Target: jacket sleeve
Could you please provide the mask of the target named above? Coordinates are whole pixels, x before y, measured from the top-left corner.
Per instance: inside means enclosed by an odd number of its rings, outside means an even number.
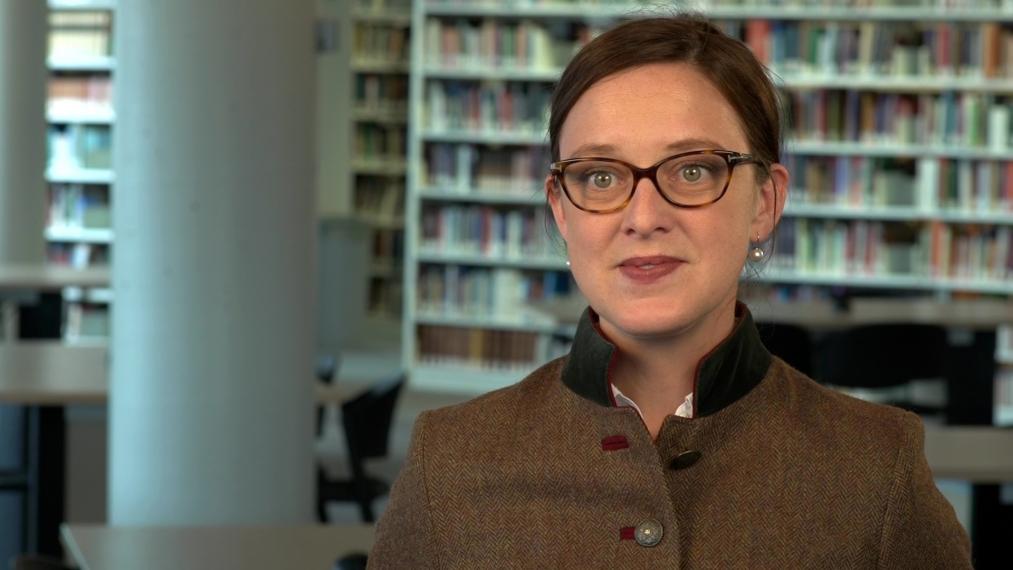
[[[374,545],[368,557],[368,569],[421,569],[438,568],[437,553],[425,474],[424,458],[426,441],[425,424],[429,412],[423,412],[416,421],[405,463],[391,490],[387,507],[377,524]]]
[[[903,417],[905,438],[896,463],[882,531],[878,567],[883,569],[920,568],[972,569],[970,539],[957,519],[953,508],[936,486],[924,452],[924,429],[921,419],[915,414],[906,411]]]

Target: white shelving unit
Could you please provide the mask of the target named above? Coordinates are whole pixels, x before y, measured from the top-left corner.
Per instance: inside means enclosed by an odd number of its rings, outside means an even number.
[[[74,137],[95,137],[93,133],[112,130],[116,118],[111,102],[91,99],[96,96],[88,78],[98,78],[99,83],[108,84],[115,70],[115,58],[110,54],[62,51],[48,57],[48,67],[53,81],[78,80],[89,84],[87,99],[62,98],[49,103],[46,118],[50,129],[61,129],[79,133]],[[100,340],[108,333],[108,311],[114,297],[109,288],[92,288],[67,287],[62,290],[66,306],[65,341]],[[77,193],[78,200],[85,200],[88,194],[105,194],[105,209],[110,202],[115,175],[111,168],[86,167],[88,164],[105,166],[109,161],[106,156],[101,161],[52,160],[45,177],[55,202],[57,193]],[[70,263],[90,268],[94,267],[87,259],[93,252],[111,249],[114,238],[112,228],[89,228],[77,222],[51,217],[44,234],[51,250],[49,257],[65,255],[61,251],[71,251],[69,260],[60,259],[59,264]],[[48,0],[51,14],[78,13],[74,18],[87,17],[84,13],[108,13],[110,19],[114,19],[116,2],[108,0]],[[110,149],[92,148],[88,152],[110,153]],[[111,47],[111,35],[104,42]],[[107,267],[102,265],[96,270],[107,271]],[[74,208],[87,207],[79,202]],[[108,259],[108,254],[99,257]]]
[[[950,22],[1008,21],[1013,18],[1013,7],[1007,4],[1000,8],[946,9],[935,7],[903,7],[873,6],[860,8],[823,6],[813,7],[763,5],[741,6],[702,1],[690,1],[679,5],[687,9],[704,10],[711,18],[740,20],[759,19],[863,21],[911,21],[916,20]],[[651,15],[658,4],[650,1],[638,3],[580,1],[572,2],[532,2],[522,1],[510,2],[446,0],[432,2],[426,8],[427,15],[447,17],[537,18],[575,20],[611,20],[635,14]]]
[[[473,53],[449,63],[431,54],[441,46],[426,46],[431,20],[447,26],[475,26],[484,21],[552,27],[560,23],[585,24],[595,31],[618,19],[651,14],[657,3],[594,2],[417,0],[412,9],[412,45],[406,219],[403,357],[414,383],[429,388],[477,394],[515,382],[541,362],[546,354],[537,354],[528,362],[509,365],[474,358],[481,335],[470,337],[470,357],[422,354],[424,327],[500,332],[514,331],[538,335],[537,348],[545,349],[545,339],[561,330],[552,322],[491,312],[480,316],[450,308],[435,312],[430,301],[421,306],[420,296],[432,285],[426,276],[441,269],[453,277],[476,272],[521,272],[529,274],[566,271],[563,260],[534,255],[494,256],[439,249],[423,244],[423,232],[432,230],[432,211],[519,210],[530,212],[543,208],[545,199],[538,179],[510,189],[470,188],[468,183],[445,184],[432,181],[432,150],[440,146],[458,148],[464,144],[478,149],[545,148],[549,142],[545,125],[523,129],[499,128],[466,129],[432,126],[429,84],[551,84],[560,77],[563,62],[529,65],[506,58],[499,63],[484,64]],[[679,7],[699,10],[718,21],[777,20],[791,25],[801,22],[833,22],[837,25],[905,23],[980,26],[1013,22],[1013,0],[966,9],[944,9],[936,7],[809,7],[693,1]],[[785,93],[800,93],[821,90],[874,92],[878,94],[930,98],[949,93],[973,94],[991,101],[1009,102],[1013,92],[1013,77],[954,72],[889,74],[829,72],[804,65],[777,67],[775,81]],[[1002,145],[983,146],[903,143],[886,136],[863,137],[861,142],[807,138],[790,139],[786,146],[787,154],[803,157],[850,157],[873,160],[907,160],[992,161],[1002,164],[1013,161],[1013,139]],[[1013,295],[1013,281],[938,277],[916,274],[792,271],[770,266],[756,281],[775,284],[885,289],[932,293],[944,298],[956,291],[1005,296]],[[813,203],[790,199],[785,217],[828,221],[909,224],[935,223],[1006,227],[1013,225],[1013,210],[989,208],[966,209],[887,205],[846,206],[835,203]],[[449,104],[450,113],[464,113]]]
[[[353,0],[348,3],[349,34],[352,39],[350,51],[351,95],[350,125],[352,157],[349,166],[349,187],[357,217],[370,225],[374,247],[372,269],[364,278],[368,280],[370,313],[373,318],[393,322],[401,317],[401,272],[393,269],[402,265],[403,259],[398,253],[404,230],[403,205],[404,182],[407,172],[406,156],[392,151],[398,139],[406,141],[408,124],[407,93],[401,98],[391,97],[398,82],[408,84],[409,56],[399,53],[399,43],[407,53],[411,31],[411,16],[408,0]],[[362,146],[370,153],[379,140],[381,152],[372,156],[361,156]]]

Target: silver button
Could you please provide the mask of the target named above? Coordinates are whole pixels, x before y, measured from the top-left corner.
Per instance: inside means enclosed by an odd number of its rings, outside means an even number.
[[[651,519],[642,522],[636,527],[635,534],[636,542],[640,545],[646,547],[652,547],[658,544],[661,540],[663,536],[663,528],[660,523]]]

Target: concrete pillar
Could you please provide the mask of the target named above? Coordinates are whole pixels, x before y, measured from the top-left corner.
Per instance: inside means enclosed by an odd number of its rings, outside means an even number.
[[[46,196],[45,175],[46,153],[46,69],[47,5],[45,1],[15,1],[5,0],[0,3],[0,264],[42,264],[45,258],[44,224]]]
[[[267,524],[309,522],[313,512],[313,395],[314,135],[313,1],[309,0],[131,0],[118,3],[115,26],[115,103],[114,164],[117,172],[113,216],[116,239],[114,255],[110,424],[110,524],[119,525]]]

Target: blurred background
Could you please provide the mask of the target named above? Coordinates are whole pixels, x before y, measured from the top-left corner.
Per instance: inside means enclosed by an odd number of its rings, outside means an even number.
[[[82,568],[90,552],[119,549],[109,527],[304,526],[293,544],[321,544],[322,560],[367,550],[419,413],[514,383],[541,363],[566,353],[584,302],[570,277],[541,186],[548,166],[547,109],[554,82],[575,50],[618,20],[682,8],[698,10],[748,46],[771,69],[782,96],[792,186],[769,264],[744,274],[739,296],[752,308],[769,349],[818,381],[861,398],[902,407],[922,415],[927,427],[926,452],[940,487],[972,537],[979,568],[1008,568],[1013,558],[1013,283],[1013,0],[715,0],[672,4],[631,0],[346,0],[292,1],[0,0],[0,564],[35,552]],[[149,561],[164,549],[202,551],[184,538],[163,544],[150,537]]]

